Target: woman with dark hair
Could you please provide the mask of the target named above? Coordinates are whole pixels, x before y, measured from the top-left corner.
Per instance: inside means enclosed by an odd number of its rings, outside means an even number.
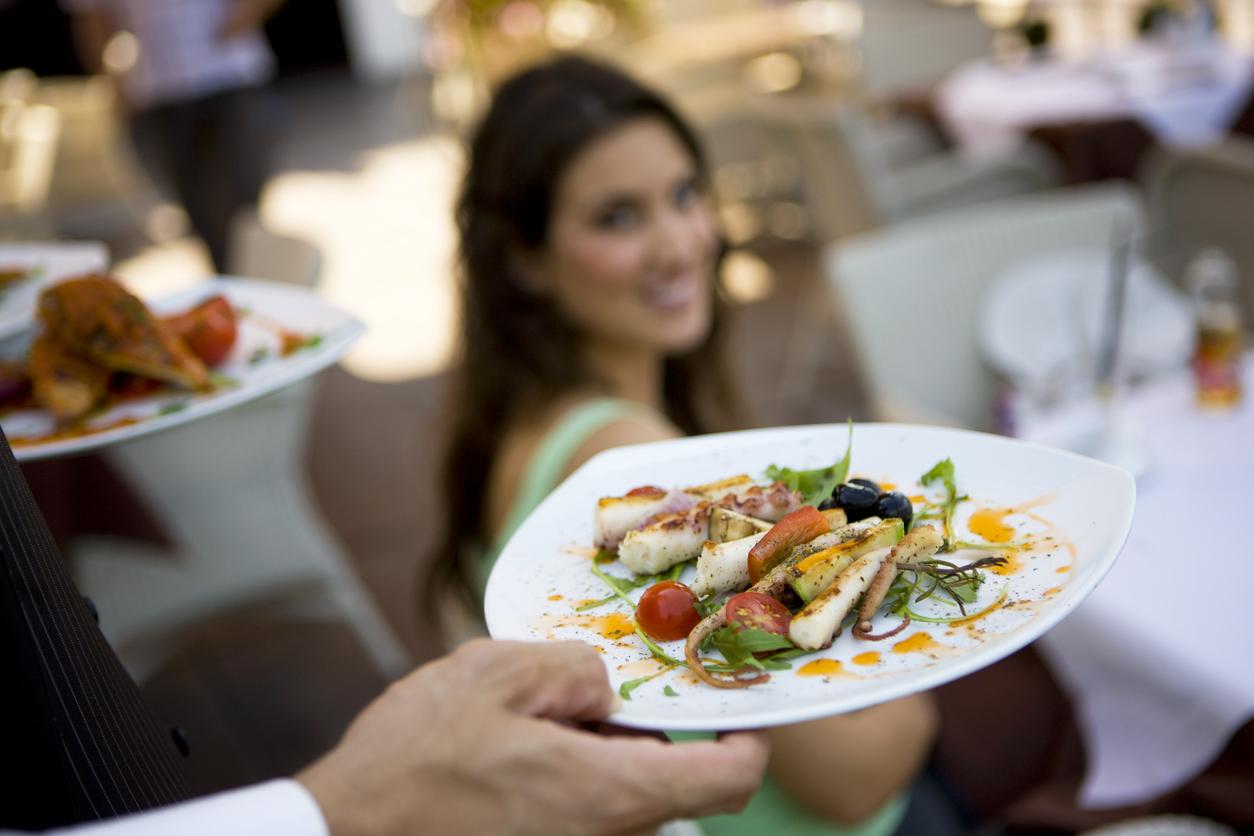
[[[450,513],[431,594],[446,603],[450,580],[476,608],[496,553],[524,518],[562,478],[602,449],[737,426],[739,412],[721,348],[723,310],[717,280],[723,249],[709,192],[706,162],[694,133],[664,99],[613,68],[568,56],[525,71],[501,85],[471,141],[469,167],[456,211],[461,243],[464,354],[452,401],[452,426],[442,475]],[[701,821],[705,833],[891,833],[900,821],[903,793],[922,763],[934,733],[935,717],[929,698],[920,695],[849,715],[772,730],[772,775],[744,813]]]

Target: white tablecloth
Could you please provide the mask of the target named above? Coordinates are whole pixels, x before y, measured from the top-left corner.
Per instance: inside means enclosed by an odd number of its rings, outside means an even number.
[[[983,61],[968,65],[952,73],[939,87],[936,97],[937,113],[963,152],[974,157],[998,153],[1017,146],[1032,128],[1075,121],[1101,121],[1128,117],[1137,119],[1163,144],[1179,147],[1205,145],[1219,138],[1240,112],[1254,86],[1254,61],[1217,43],[1189,51],[1142,43],[1122,52],[1081,62],[1041,61],[1012,69]]]
[[[1149,468],[1139,481],[1136,515],[1123,555],[1104,582],[1076,612],[1037,644],[1075,706],[1087,753],[1087,768],[1079,802],[1092,809],[1133,804],[1177,788],[1205,769],[1241,725],[1254,716],[1254,531],[1248,523],[1254,512],[1254,354],[1250,354],[1244,365],[1245,400],[1234,412],[1206,414],[1195,408],[1191,376],[1185,374],[1163,380],[1132,395],[1121,408],[1126,425],[1137,428],[1149,455]],[[1084,410],[1072,410],[1026,424],[1020,435],[1049,443],[1072,434]]]

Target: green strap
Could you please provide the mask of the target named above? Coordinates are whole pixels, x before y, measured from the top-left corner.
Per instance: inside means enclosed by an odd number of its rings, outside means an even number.
[[[580,447],[599,429],[633,414],[652,413],[647,407],[630,401],[606,398],[600,398],[587,401],[569,410],[541,441],[532,455],[503,526],[488,552],[481,568],[484,582],[502,548],[525,519],[558,484],[571,459]]]

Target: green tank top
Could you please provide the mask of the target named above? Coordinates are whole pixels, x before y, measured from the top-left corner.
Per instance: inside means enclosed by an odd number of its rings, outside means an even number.
[[[596,431],[612,423],[643,413],[651,414],[648,408],[633,402],[607,398],[590,400],[568,411],[537,447],[528,465],[505,523],[482,562],[481,578],[485,581],[497,557],[509,538],[537,505],[556,487],[572,456]],[[904,814],[906,803],[904,794],[892,799],[877,812],[857,826],[847,827],[814,817],[801,808],[768,776],[745,809],[739,814],[703,818],[697,822],[706,836],[759,836],[766,833],[777,833],[789,836],[887,836],[895,832]],[[677,742],[714,738],[712,733],[670,733],[670,737]]]

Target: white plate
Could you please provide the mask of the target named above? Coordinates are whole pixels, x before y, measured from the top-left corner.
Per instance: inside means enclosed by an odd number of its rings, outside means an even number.
[[[61,279],[88,273],[104,271],[108,265],[108,251],[104,244],[97,242],[61,242],[57,243],[0,243],[0,269],[23,268],[32,272],[29,277],[14,284],[0,294],[0,341],[26,329],[32,322],[38,297],[44,287]]]
[[[44,410],[26,410],[7,414],[0,422],[20,462],[84,452],[196,420],[248,402],[301,380],[335,363],[364,331],[363,323],[303,287],[251,279],[219,278],[156,301],[149,300],[150,307],[160,315],[182,311],[215,294],[224,293],[242,314],[236,343],[231,355],[213,371],[236,382],[209,394],[168,392],[119,404],[89,420],[87,427],[97,430],[86,435],[23,444],[21,438],[41,438],[55,430],[51,417]],[[312,337],[319,336],[316,345],[279,357],[280,329]],[[10,345],[12,350],[25,351],[25,345]]]
[[[958,528],[964,534],[969,514],[978,508],[1038,504],[1027,514],[1008,515],[1016,540],[1036,538],[1036,550],[1014,554],[1016,570],[983,586],[982,599],[993,599],[1006,586],[1005,605],[966,625],[913,624],[893,639],[870,643],[842,634],[829,649],[793,661],[793,670],[773,674],[770,682],[735,691],[704,686],[682,670],[674,670],[638,687],[612,720],[625,726],[667,730],[726,730],[780,725],[851,711],[937,686],[997,661],[1039,637],[1084,599],[1110,569],[1127,537],[1136,493],[1132,477],[1118,468],[1066,452],[996,436],[941,428],[865,423],[855,427],[851,473],[896,483],[900,491],[917,493],[917,479],[943,457],[953,458],[959,490],[973,498],[959,507]],[[709,436],[610,450],[589,461],[546,498],[506,545],[489,580],[486,595],[486,622],[494,638],[525,640],[585,639],[601,649],[614,687],[657,669],[634,634],[612,640],[599,633],[608,624],[591,620],[603,613],[626,612],[626,605],[614,604],[580,616],[573,611],[581,601],[603,598],[609,590],[589,571],[595,499],[623,493],[638,485],[682,486],[700,484],[743,472],[759,477],[770,463],[799,468],[823,467],[843,456],[847,429],[842,425],[771,429]],[[827,676],[799,676],[802,665],[817,659],[835,660],[843,671]],[[898,622],[881,614],[875,624],[876,633]],[[663,645],[672,656],[682,657],[682,641]],[[934,646],[910,653],[905,650],[926,641]],[[615,562],[608,569],[623,576],[627,571]],[[878,651],[878,662],[860,655]],[[667,685],[679,696],[665,695]]]

